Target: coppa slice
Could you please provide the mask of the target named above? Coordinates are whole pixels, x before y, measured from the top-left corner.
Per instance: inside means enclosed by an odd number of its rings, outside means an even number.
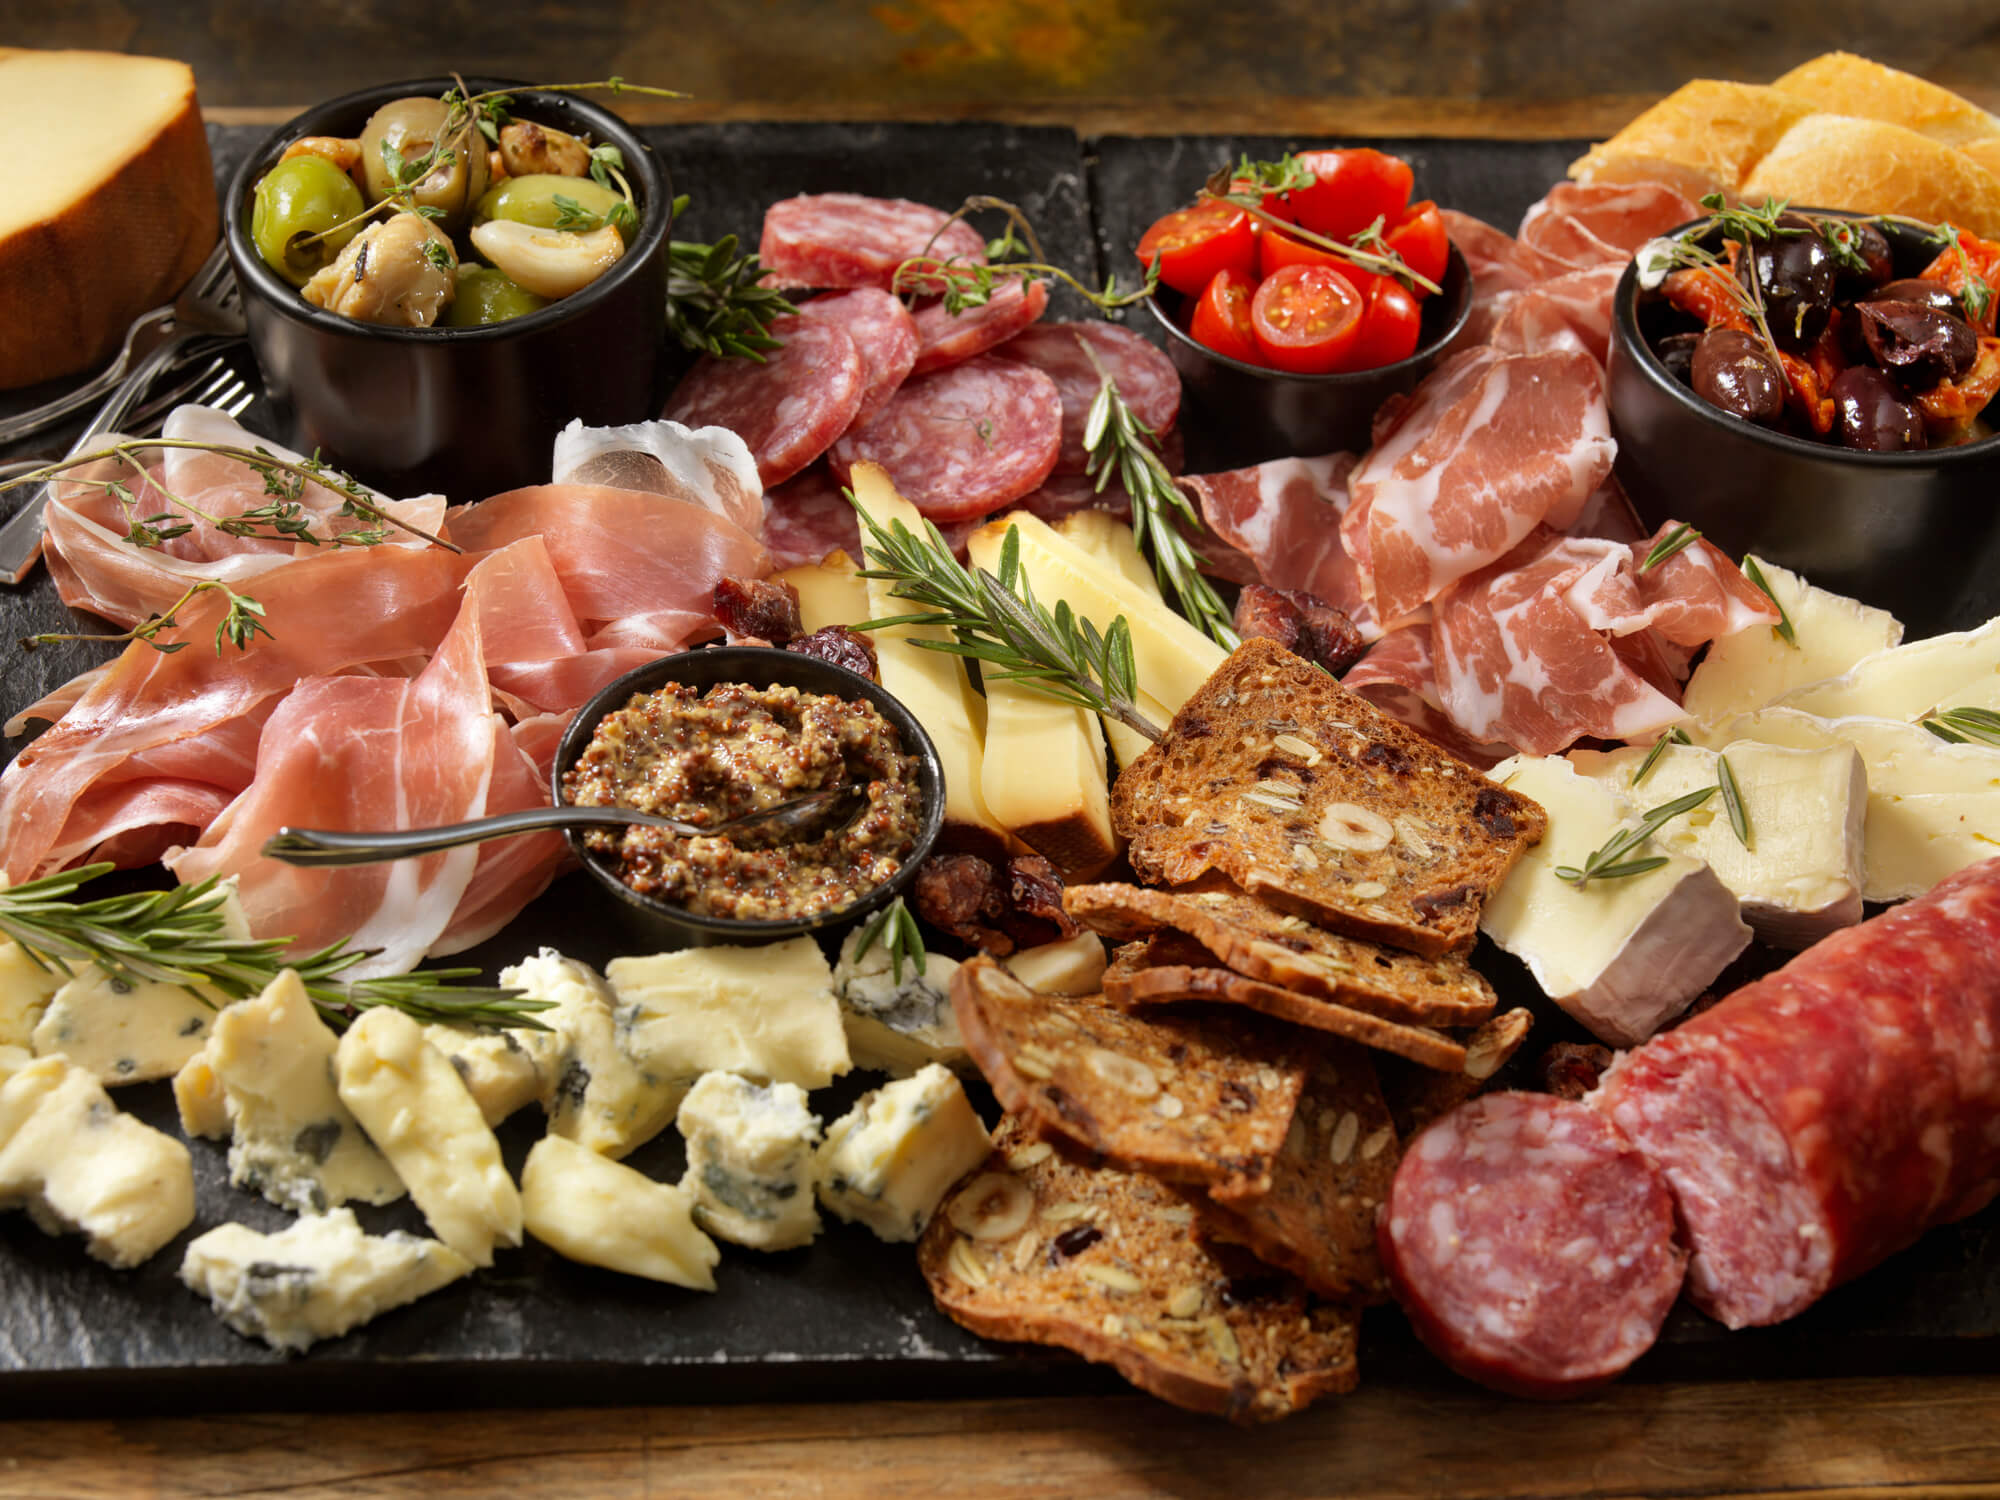
[[[1226,1186],[1253,1194],[1268,1189],[1271,1161],[1283,1143],[1304,1080],[1304,1065],[1288,1056],[1296,1050],[1281,1030],[1248,1017],[1202,1014],[1157,1018],[1123,1012],[1097,996],[1070,998],[1036,994],[983,954],[960,967],[952,982],[953,1005],[966,1046],[1005,1109],[1033,1120],[1039,1128],[1071,1139],[1114,1163],[1176,1180]]]
[[[1470,1025],[1490,1017],[1497,1002],[1489,983],[1461,957],[1428,958],[1331,933],[1236,890],[1163,891],[1128,885],[1071,886],[1064,894],[1064,906],[1078,921],[1109,938],[1122,940],[1167,927],[1186,933],[1237,973],[1311,997],[1322,997],[1386,1019],[1442,1025]]]
[[[942,298],[918,308],[913,316],[919,342],[913,373],[924,374],[953,366],[1004,343],[1034,324],[1048,305],[1048,291],[1045,282],[1010,278],[995,289],[988,301],[950,312]]]
[[[1074,1164],[1012,1117],[1002,1121],[985,1168],[960,1185],[932,1221],[919,1247],[919,1263],[941,1311],[981,1337],[1052,1344],[1113,1367],[1132,1384],[1176,1405],[1246,1423],[1274,1420],[1356,1384],[1356,1311],[1346,1305],[1311,1305],[1297,1286],[1228,1246],[1212,1245],[1195,1232],[1193,1210],[1173,1190],[1149,1176]]]
[[[769,328],[783,346],[767,355],[764,363],[703,356],[675,390],[662,416],[690,427],[721,426],[741,436],[755,458],[760,479],[767,489],[793,476],[821,455],[850,427],[868,390],[867,367],[851,336],[832,321],[802,317],[775,318]]]
[[[1546,818],[1534,802],[1501,788],[1268,639],[1247,640],[1176,713],[1168,734],[1121,773],[1112,793],[1114,828],[1131,840],[1129,859],[1140,876],[1179,886],[1217,869],[1250,895],[1351,935],[1435,956],[1471,945],[1484,899],[1545,830]]]
[[[832,323],[850,335],[861,357],[867,374],[862,399],[852,421],[855,426],[871,421],[913,371],[919,349],[918,325],[900,299],[878,288],[862,287],[800,302],[800,316]]]
[[[1048,374],[1056,383],[1063,404],[1062,448],[1055,470],[1056,475],[1081,475],[1086,471],[1088,455],[1084,442],[1086,418],[1107,375],[1135,415],[1162,438],[1176,426],[1181,392],[1179,373],[1161,350],[1130,330],[1105,322],[1056,322],[1027,327],[995,351],[999,357],[1026,363]]]
[[[767,208],[759,246],[759,261],[775,278],[799,287],[839,288],[872,287],[893,291],[894,272],[906,260],[921,255],[941,261],[954,258],[980,265],[986,262],[984,239],[976,229],[934,208],[907,200],[874,198],[848,193],[833,193],[782,199]]]

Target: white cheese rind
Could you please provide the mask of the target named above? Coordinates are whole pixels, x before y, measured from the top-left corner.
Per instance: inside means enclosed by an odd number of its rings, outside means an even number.
[[[1107,946],[1098,934],[1085,930],[1064,939],[1015,952],[1002,960],[1003,966],[1030,989],[1038,993],[1066,996],[1082,996],[1100,993],[1102,977],[1108,965]]]
[[[691,1196],[696,1224],[712,1235],[751,1248],[774,1251],[805,1245],[817,1236],[820,1223],[813,1192],[815,1154],[822,1135],[820,1121],[808,1106],[805,1091],[792,1084],[761,1085],[735,1074],[711,1072],[699,1078],[680,1106],[676,1122],[686,1142],[687,1169],[680,1186]]]
[[[911,1077],[888,1084],[864,1096],[829,1129],[817,1165],[818,1195],[823,1206],[843,1219],[864,1224],[885,1241],[904,1242],[919,1238],[940,1201],[955,1183],[984,1160],[989,1139],[955,1074],[934,1063]]]
[[[47,1234],[82,1233],[91,1256],[123,1269],[146,1260],[191,1223],[195,1214],[192,1160],[185,1145],[119,1111],[90,1073],[59,1057],[23,1060],[16,1049],[7,1049],[0,1063],[0,1209],[24,1208]]]
[[[681,1188],[649,1179],[637,1171],[564,1138],[550,1135],[537,1143],[528,1156],[521,1183],[526,1232],[567,1259],[696,1290],[712,1291],[720,1250],[694,1223],[692,1197]]]
[[[1880,652],[1860,660],[1841,676],[1789,692],[1769,705],[1832,719],[1870,717],[1914,721],[1939,709],[1966,706],[2000,709],[2000,618],[1975,630],[1935,636]]]
[[[1679,854],[1666,854],[1667,865],[1638,875],[1575,885],[1554,874],[1559,866],[1579,867],[1627,820],[1616,797],[1559,757],[1517,756],[1493,768],[1489,778],[1537,801],[1548,813],[1548,832],[1523,857],[1488,901],[1480,923],[1482,932],[1525,963],[1548,997],[1601,1039],[1617,1046],[1637,1045],[1686,1008],[1751,940],[1751,930],[1740,918],[1737,899],[1705,863]]]
[[[852,1065],[905,1077],[934,1062],[961,1069],[971,1066],[949,997],[951,979],[958,966],[956,959],[926,951],[922,972],[906,960],[899,980],[886,943],[872,944],[867,953],[856,957],[859,928],[848,933],[832,976]]]
[[[217,1315],[235,1331],[281,1350],[302,1352],[317,1341],[340,1336],[394,1308],[408,1304],[470,1273],[473,1263],[440,1242],[396,1230],[380,1237],[364,1233],[349,1208],[304,1217],[277,1233],[260,1233],[239,1222],[222,1225],[193,1240],[185,1253],[179,1277],[190,1290],[209,1299]]]

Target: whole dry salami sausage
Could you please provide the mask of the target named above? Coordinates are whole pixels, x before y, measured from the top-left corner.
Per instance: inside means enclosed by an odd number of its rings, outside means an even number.
[[[943,298],[919,306],[914,315],[920,342],[913,373],[924,374],[955,365],[1007,342],[1036,322],[1046,308],[1049,294],[1045,282],[1015,278],[1001,282],[986,303],[962,308],[956,315],[947,311]]]
[[[783,285],[836,289],[867,287],[891,290],[896,269],[907,259],[922,255],[942,260],[955,257],[985,264],[985,243],[978,231],[934,208],[907,200],[874,198],[845,192],[781,199],[766,210],[759,248],[760,263]]]
[[[1163,437],[1176,427],[1181,391],[1179,376],[1169,358],[1155,346],[1126,328],[1103,322],[1055,322],[1027,328],[998,351],[1001,357],[1029,363],[1054,378],[1063,402],[1063,439],[1056,474],[1083,474],[1088,456],[1084,444],[1085,420],[1102,384],[1098,364],[1110,376],[1133,414]]]
[[[1475,1097],[1417,1134],[1404,1153],[1378,1224],[1378,1246],[1394,1292],[1420,1337],[1447,1364],[1470,1378],[1511,1394],[1548,1398],[1578,1394],[1617,1376],[1652,1345],[1682,1283],[1686,1258],[1676,1241],[1672,1198],[1658,1174],[1602,1114],[1583,1104],[1539,1094],[1502,1092]]]
[[[801,316],[833,322],[847,332],[863,359],[867,380],[853,425],[865,424],[876,414],[912,372],[919,349],[918,327],[902,300],[878,288],[859,288],[814,298],[799,305]]]
[[[767,489],[791,477],[825,452],[852,423],[868,384],[862,356],[845,330],[833,322],[788,315],[772,321],[771,334],[784,342],[761,363],[746,359],[701,357],[673,393],[662,415],[691,427],[722,426],[741,435],[756,462],[760,479]]]
[[[1963,870],[1906,905],[1826,938],[1776,972],[1731,994],[1711,1009],[1617,1060],[1589,1099],[1659,1166],[1675,1198],[1693,1252],[1688,1287],[1696,1303],[1731,1328],[1772,1323],[1793,1316],[1831,1287],[1876,1265],[1933,1226],[1961,1218],[1989,1202],[2000,1184],[2000,858]]]
[[[1035,489],[1050,473],[1060,445],[1061,404],[1054,382],[1039,370],[983,355],[966,363],[906,382],[875,420],[841,438],[829,455],[836,473],[845,479],[855,462],[874,461],[889,473],[898,491],[928,518],[939,523],[985,515]]]

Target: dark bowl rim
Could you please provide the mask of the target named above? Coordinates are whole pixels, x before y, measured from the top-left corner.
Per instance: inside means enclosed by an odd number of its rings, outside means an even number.
[[[582,754],[600,721],[637,692],[650,691],[678,679],[677,668],[694,660],[759,663],[782,659],[789,667],[825,678],[823,691],[867,698],[896,727],[907,754],[918,759],[920,780],[927,774],[935,788],[913,847],[898,871],[882,884],[841,908],[811,916],[777,919],[721,918],[692,912],[633,890],[585,846],[579,830],[564,830],[569,849],[595,881],[627,905],[664,924],[741,943],[775,941],[844,925],[882,908],[908,888],[942,835],[946,809],[944,768],[934,742],[912,711],[879,683],[834,663],[773,647],[715,645],[668,654],[630,670],[595,693],[577,711],[558,742],[550,773],[551,796],[556,805],[568,805],[561,786],[566,772]],[[741,678],[755,687],[769,685],[752,669]]]
[[[1170,338],[1184,348],[1222,368],[1263,379],[1338,390],[1344,388],[1358,389],[1403,372],[1421,373],[1445,352],[1468,324],[1474,301],[1474,288],[1470,268],[1456,243],[1448,241],[1448,261],[1445,284],[1449,284],[1454,270],[1460,273],[1460,306],[1443,334],[1424,344],[1403,360],[1369,369],[1321,374],[1298,374],[1247,363],[1211,349],[1195,340],[1165,312],[1157,295],[1147,298],[1145,305]],[[1163,286],[1161,290],[1172,291],[1178,305],[1191,299],[1185,294]]]
[[[463,81],[474,94],[500,88],[522,101],[552,100],[584,117],[600,137],[618,144],[644,205],[665,204],[666,213],[646,212],[639,233],[616,265],[585,289],[529,314],[487,326],[400,328],[358,322],[306,303],[299,290],[270,269],[249,239],[248,199],[257,178],[270,168],[283,146],[312,132],[304,122],[366,109],[367,113],[394,99],[417,95],[437,96],[461,83],[456,77],[443,76],[376,85],[329,99],[300,112],[264,137],[232,174],[224,206],[224,237],[241,286],[287,320],[333,334],[423,347],[457,343],[499,342],[550,328],[608,298],[662,252],[671,230],[673,194],[669,173],[637,128],[604,106],[584,97],[482,76]]]
[[[1628,358],[1654,389],[1665,392],[1676,405],[1715,432],[1798,457],[1892,472],[1965,466],[1993,456],[2000,432],[1965,444],[1892,453],[1868,453],[1779,433],[1731,416],[1710,405],[1669,372],[1637,327],[1639,265],[1637,255],[1625,267],[1614,291],[1610,353]],[[1799,211],[1832,217],[1859,218],[1875,217],[1858,211],[1805,207]],[[1672,228],[1656,238],[1671,239],[1710,222],[1710,214]]]

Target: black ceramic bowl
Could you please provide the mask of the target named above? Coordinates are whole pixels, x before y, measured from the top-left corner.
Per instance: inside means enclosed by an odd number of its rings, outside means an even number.
[[[1410,392],[1441,357],[1470,315],[1473,283],[1462,255],[1454,244],[1439,295],[1423,299],[1418,349],[1406,360],[1367,371],[1321,375],[1293,375],[1253,365],[1214,352],[1193,339],[1181,325],[1188,298],[1163,286],[1147,304],[1166,335],[1166,350],[1180,374],[1186,400],[1200,414],[1191,434],[1204,450],[1190,454],[1195,469],[1232,469],[1287,456],[1316,456],[1342,450],[1360,452],[1370,447],[1370,423],[1376,411],[1390,396]]]
[[[934,744],[908,708],[878,684],[842,667],[796,653],[768,647],[714,647],[684,652],[649,663],[617,679],[583,705],[560,740],[552,771],[553,801],[564,804],[563,778],[584,752],[601,719],[625,705],[633,695],[650,692],[672,682],[703,689],[725,683],[795,687],[804,691],[868,700],[896,728],[905,752],[917,760],[917,781],[925,811],[915,847],[892,878],[849,906],[818,916],[785,920],[740,920],[701,915],[636,892],[621,880],[612,864],[586,847],[580,830],[566,831],[571,848],[590,876],[608,893],[624,926],[643,941],[674,947],[761,943],[840,930],[884,906],[908,888],[942,831],[945,809],[944,773]]]
[[[1662,364],[1649,341],[1673,315],[1655,295],[1641,293],[1636,264],[1627,268],[1615,291],[1608,369],[1609,412],[1618,447],[1616,472],[1643,519],[1652,528],[1670,519],[1689,523],[1733,557],[1749,552],[1804,574],[1812,583],[1893,611],[1917,634],[1952,627],[1986,560],[1982,555],[2000,513],[2000,437],[1926,451],[1880,454],[1859,452],[1778,433],[1728,415],[1701,399]],[[1915,276],[1936,254],[1916,231],[1887,225],[1899,276]]]
[[[606,109],[571,95],[513,90],[512,114],[620,148],[641,214],[640,231],[616,265],[586,289],[528,316],[481,328],[392,329],[363,324],[314,307],[263,262],[248,235],[253,187],[294,139],[310,135],[356,136],[377,107],[404,96],[440,96],[455,80],[433,78],[378,86],[324,103],[276,129],[237,171],[225,199],[226,237],[245,303],[249,337],[269,390],[293,411],[292,442],[392,495],[439,491],[461,502],[549,479],[554,435],[574,417],[590,425],[618,425],[656,417],[660,405],[672,191],[664,168],[639,134]],[[495,80],[473,79],[474,93],[508,86]]]

